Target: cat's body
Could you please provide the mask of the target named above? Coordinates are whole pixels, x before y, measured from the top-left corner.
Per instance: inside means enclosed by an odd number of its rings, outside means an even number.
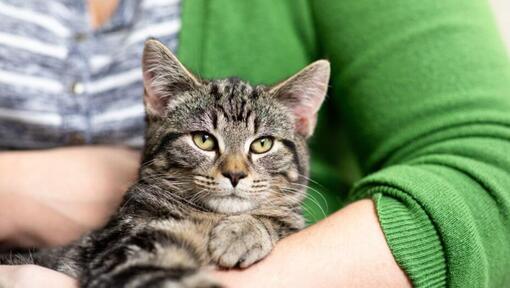
[[[186,70],[164,46],[155,40],[148,40],[146,44],[143,63],[147,120],[146,141],[139,181],[128,190],[120,207],[104,228],[89,233],[67,247],[45,250],[28,259],[14,256],[0,261],[12,264],[30,262],[48,267],[78,278],[82,287],[219,287],[202,272],[205,266],[214,265],[225,267],[247,267],[266,256],[278,240],[304,227],[301,205],[305,196],[308,170],[308,155],[305,140],[312,134],[318,109],[326,93],[329,76],[329,64],[325,61],[315,62],[288,80],[272,87],[252,86],[235,78],[210,81],[199,80]]]

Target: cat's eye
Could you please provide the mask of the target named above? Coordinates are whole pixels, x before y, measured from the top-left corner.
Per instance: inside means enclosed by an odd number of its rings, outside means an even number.
[[[212,151],[216,148],[217,144],[215,139],[214,136],[204,132],[197,132],[192,134],[192,138],[195,145],[199,148],[206,151]]]
[[[274,141],[273,138],[269,137],[262,137],[252,142],[250,146],[250,150],[252,153],[259,154],[265,153],[269,151],[273,146]]]

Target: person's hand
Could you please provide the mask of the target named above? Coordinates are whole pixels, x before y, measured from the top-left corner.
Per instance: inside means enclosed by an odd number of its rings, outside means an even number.
[[[52,288],[56,287],[61,288],[77,288],[78,285],[76,280],[64,274],[42,267],[34,265],[4,266],[0,264],[0,287],[5,288],[31,288],[35,287],[44,288]]]
[[[99,146],[80,147],[21,152],[0,152],[0,249],[12,246],[49,246],[65,244],[77,238],[82,234],[103,224],[119,204],[126,189],[136,180],[140,159],[139,153],[126,148]]]
[[[397,264],[387,244],[377,217],[373,201],[366,199],[351,204],[320,222],[286,238],[278,242],[271,254],[267,258],[247,269],[242,270],[218,271],[212,275],[227,288],[244,288],[267,287],[275,288],[286,287],[302,288],[313,287],[319,288],[342,287],[376,287],[409,288],[411,284],[405,273]]]

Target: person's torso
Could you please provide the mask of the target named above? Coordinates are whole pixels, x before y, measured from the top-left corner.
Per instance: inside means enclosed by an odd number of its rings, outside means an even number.
[[[143,144],[144,114],[142,97],[143,89],[140,61],[144,41],[150,37],[157,37],[174,51],[177,46],[177,36],[180,29],[180,0],[121,0],[111,18],[97,30],[92,30],[85,1],[67,0],[9,0],[0,2],[0,149],[21,149],[54,147],[70,144],[122,144],[139,147]]]

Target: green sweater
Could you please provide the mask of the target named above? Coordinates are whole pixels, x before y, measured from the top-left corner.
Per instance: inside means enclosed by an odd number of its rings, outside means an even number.
[[[372,197],[376,204],[379,219],[394,257],[409,276],[416,287],[510,287],[510,65],[486,0],[438,0],[420,1],[398,0],[251,0],[188,0],[183,3],[183,23],[178,54],[186,65],[205,78],[236,75],[256,83],[271,83],[290,75],[316,58],[328,58],[332,63],[332,78],[329,96],[320,113],[319,126],[312,142],[312,178],[321,184],[315,185],[307,205],[311,219],[318,216],[317,202],[326,209],[326,214],[356,199]],[[318,195],[317,190],[326,197],[326,202]],[[350,193],[344,190],[352,182]]]

